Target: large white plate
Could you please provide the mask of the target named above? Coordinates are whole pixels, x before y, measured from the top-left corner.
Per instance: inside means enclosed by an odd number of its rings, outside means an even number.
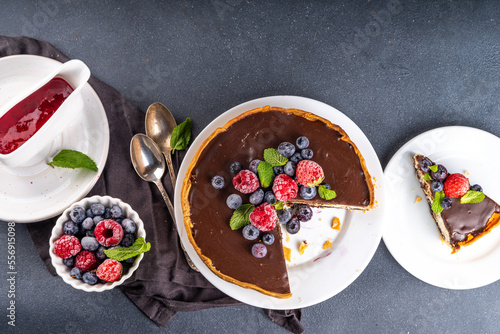
[[[438,230],[430,214],[429,207],[421,190],[412,163],[412,156],[417,153],[424,154],[437,163],[443,164],[451,172],[468,173],[471,184],[480,184],[487,195],[496,201],[500,202],[500,182],[498,178],[498,170],[500,170],[500,159],[491,149],[500,146],[500,138],[484,131],[468,127],[453,126],[434,129],[417,136],[404,145],[392,158],[385,170],[388,199],[388,212],[383,239],[394,258],[410,273],[423,281],[435,286],[450,289],[469,289],[483,286],[498,280],[500,275],[500,228],[495,229],[489,234],[467,247],[462,247],[459,252],[451,255],[451,249],[441,241]],[[419,203],[414,203],[417,196],[424,198]]]
[[[105,111],[99,98],[90,85],[86,84],[81,91],[84,101],[84,110],[75,116],[73,123],[66,128],[63,134],[54,141],[54,149],[72,149],[85,153],[95,161],[99,169],[98,173],[81,169],[74,170],[68,169],[47,167],[44,163],[28,168],[11,169],[0,163],[0,220],[22,223],[36,222],[56,216],[63,212],[68,206],[84,197],[92,188],[97,181],[105,165],[109,146],[109,129]],[[19,55],[0,58],[0,104],[4,104],[16,95],[20,90],[42,78],[55,70],[61,63],[53,59],[30,55]]]
[[[384,190],[382,169],[376,153],[365,135],[349,118],[333,107],[311,99],[292,96],[274,96],[253,100],[237,106],[222,114],[207,126],[194,141],[186,155],[180,169],[175,195],[175,209],[177,225],[181,240],[191,258],[202,274],[214,285],[228,295],[245,303],[259,307],[273,309],[291,309],[309,306],[323,301],[339,293],[355,280],[368,264],[376,250],[381,238],[384,212]],[[333,247],[308,261],[298,261],[288,268],[292,297],[288,299],[280,299],[264,295],[258,292],[229,283],[216,276],[201,260],[188,240],[184,224],[180,197],[182,185],[188,166],[201,144],[211,133],[231,119],[246,111],[267,105],[305,110],[325,118],[342,127],[358,147],[366,161],[368,169],[375,181],[375,199],[378,207],[365,213],[358,211],[354,212],[344,211],[340,213],[342,224],[341,232],[334,238]],[[343,210],[320,210],[325,222],[331,222],[331,218]],[[321,228],[317,233],[322,233]]]

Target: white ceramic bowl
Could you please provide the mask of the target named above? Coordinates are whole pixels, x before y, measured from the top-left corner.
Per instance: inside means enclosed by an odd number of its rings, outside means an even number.
[[[64,264],[62,259],[54,254],[54,242],[64,235],[63,224],[70,219],[69,214],[74,207],[79,206],[88,209],[92,203],[100,203],[107,207],[114,205],[118,205],[122,210],[124,217],[132,219],[136,225],[136,238],[142,237],[146,240],[146,233],[144,228],[144,224],[137,213],[130,206],[119,199],[106,196],[92,196],[94,197],[85,198],[80,201],[73,204],[62,213],[52,230],[49,252],[51,257],[51,261],[57,273],[63,280],[74,288],[90,292],[100,292],[112,289],[121,284],[132,275],[139,265],[144,255],[140,254],[136,259],[126,274],[121,277],[118,281],[104,284],[98,283],[94,285],[90,285],[82,281],[71,277],[70,273],[71,269]]]

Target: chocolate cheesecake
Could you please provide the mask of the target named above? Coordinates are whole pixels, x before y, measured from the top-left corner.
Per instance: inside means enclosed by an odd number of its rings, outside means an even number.
[[[236,192],[230,181],[234,175],[230,175],[229,166],[236,161],[247,167],[253,159],[262,159],[263,150],[272,147],[277,147],[281,142],[293,140],[301,136],[308,136],[314,154],[314,160],[323,167],[326,182],[335,190],[337,197],[328,201],[317,196],[309,200],[295,199],[294,202],[305,202],[310,206],[368,210],[374,207],[374,190],[372,181],[364,160],[356,146],[345,133],[343,129],[327,120],[311,113],[295,109],[285,109],[269,106],[248,111],[233,119],[210,135],[200,147],[189,167],[183,183],[181,198],[185,224],[189,239],[196,251],[207,266],[217,275],[223,279],[246,288],[254,289],[268,295],[280,298],[289,298],[291,294],[282,243],[281,230],[279,224],[271,231],[276,241],[269,246],[266,257],[257,258],[252,255],[251,249],[254,242],[244,239],[240,230],[232,230],[229,224],[233,211],[226,205],[226,198]],[[221,189],[214,189],[210,180],[217,175],[223,176],[228,185]],[[244,203],[248,201],[250,195],[240,194]]]
[[[413,162],[419,182],[429,205],[431,214],[437,226],[443,241],[452,249],[452,253],[459,251],[461,247],[469,245],[483,236],[487,234],[496,226],[500,223],[500,207],[497,203],[487,196],[481,196],[482,200],[477,203],[465,203],[459,198],[444,197],[448,198],[448,204],[437,209],[432,206],[435,201],[436,193],[432,188],[433,179],[429,170],[429,166],[437,166],[431,159],[417,153],[413,158]]]

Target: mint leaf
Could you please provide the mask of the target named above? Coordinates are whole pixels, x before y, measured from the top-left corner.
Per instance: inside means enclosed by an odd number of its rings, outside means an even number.
[[[172,154],[174,154],[175,150],[181,150],[185,149],[188,145],[189,141],[191,137],[192,121],[188,116],[185,121],[178,125],[173,131],[170,140],[170,145],[172,148]]]
[[[439,192],[434,193],[434,200],[432,204],[432,209],[434,213],[438,214],[442,212],[443,210],[443,206],[442,208],[441,201],[445,198],[444,191],[441,191]]]
[[[431,165],[433,166],[429,166],[429,169],[434,172],[437,172],[438,168],[438,165]]]
[[[460,198],[460,202],[461,204],[472,203],[480,203],[483,199],[484,201],[485,196],[483,192],[477,191],[469,190],[465,195]]]
[[[273,203],[273,207],[276,209],[274,210],[282,210],[284,207],[284,203],[283,201],[279,201],[274,204]]]
[[[95,162],[89,157],[85,154],[78,151],[72,150],[61,150],[53,159],[48,165],[56,167],[69,168],[73,169],[80,168],[84,168],[96,172],[99,170]]]
[[[431,176],[430,176],[427,172],[424,176],[425,181],[432,181],[433,180]]]
[[[249,216],[255,207],[251,204],[243,204],[234,211],[230,220],[230,226],[232,230],[236,230],[241,228],[249,224],[250,222]]]
[[[265,162],[269,163],[272,167],[279,166],[283,166],[288,162],[287,158],[280,155],[277,149],[271,148],[269,148],[264,150],[264,154],[263,154]]]
[[[143,237],[138,237],[135,241],[133,245],[129,247],[119,247],[117,248],[104,250],[104,252],[108,257],[117,261],[122,261],[148,251],[151,249],[151,244],[145,241]]]
[[[271,165],[265,161],[262,161],[258,163],[257,169],[260,183],[263,188],[266,188],[270,186],[272,179],[273,179],[274,173],[273,169]]]
[[[331,200],[335,198],[336,198],[337,195],[335,191],[327,188],[323,185],[320,185],[318,188],[318,193],[320,197],[326,200]]]

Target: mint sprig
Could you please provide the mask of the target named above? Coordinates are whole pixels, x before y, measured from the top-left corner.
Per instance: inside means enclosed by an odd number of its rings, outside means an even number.
[[[236,230],[241,228],[249,224],[250,220],[249,216],[255,207],[251,204],[243,204],[234,211],[230,220],[230,226],[232,230]]]
[[[434,213],[438,214],[442,212],[443,210],[443,206],[442,208],[441,202],[444,198],[445,196],[444,191],[442,191],[434,193],[434,200],[432,204],[432,209]]]
[[[187,116],[186,120],[174,128],[170,140],[170,145],[172,148],[172,154],[174,154],[175,150],[181,150],[185,149],[188,145],[191,135],[192,123],[191,119]]]
[[[318,193],[320,197],[326,200],[331,200],[335,198],[336,198],[337,195],[335,191],[327,188],[323,185],[320,185],[318,188]]]
[[[148,252],[151,248],[151,244],[145,241],[143,237],[138,237],[135,241],[130,247],[119,247],[117,248],[104,250],[104,252],[108,257],[117,261],[123,261],[129,258],[134,257],[142,253]]]
[[[438,165],[431,165],[433,166],[429,166],[429,169],[433,172],[437,172],[438,170]]]
[[[269,187],[273,179],[274,173],[272,165],[265,161],[260,161],[257,167],[257,170],[260,183],[263,188],[265,188]]]
[[[83,153],[78,151],[64,149],[59,152],[52,160],[52,161],[47,164],[54,167],[68,168],[73,169],[82,168],[97,172],[98,168],[96,164],[90,157]]]
[[[433,180],[431,176],[427,173],[424,175],[424,180],[427,181],[431,181]]]
[[[465,195],[460,198],[460,202],[461,204],[472,203],[480,203],[485,198],[485,194],[483,192],[477,191],[469,190]]]
[[[288,162],[287,158],[280,155],[277,149],[273,148],[268,148],[264,150],[264,152],[263,156],[265,161],[273,167],[279,166],[283,166]]]
[[[274,210],[282,210],[284,207],[284,203],[283,201],[279,201],[274,204],[273,203],[273,207],[276,209]]]

